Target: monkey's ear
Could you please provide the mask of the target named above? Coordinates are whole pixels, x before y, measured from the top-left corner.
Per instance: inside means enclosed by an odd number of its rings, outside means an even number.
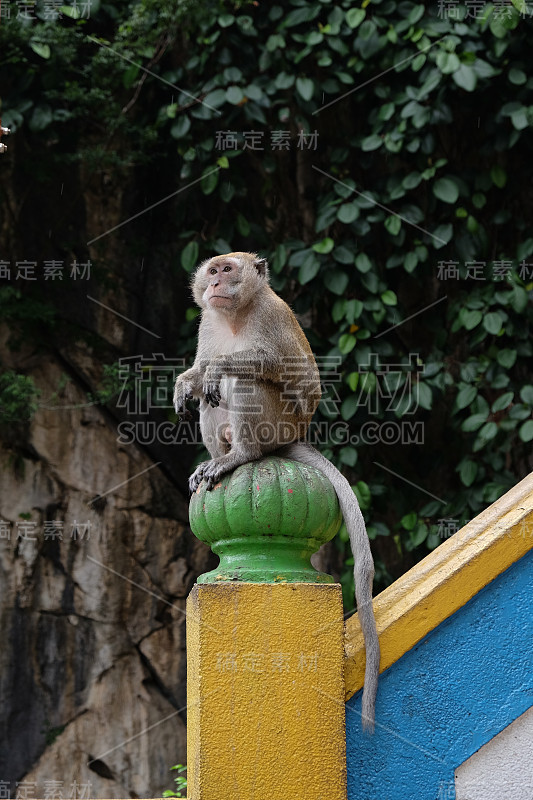
[[[254,261],[254,265],[259,275],[268,279],[269,273],[268,263],[266,258],[256,257]]]

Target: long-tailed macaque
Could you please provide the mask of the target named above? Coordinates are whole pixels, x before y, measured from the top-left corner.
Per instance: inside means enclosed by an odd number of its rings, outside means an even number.
[[[190,490],[195,491],[203,479],[211,489],[223,475],[270,452],[302,462],[323,472],[334,486],[348,531],[355,564],[354,568],[357,608],[365,643],[366,663],[362,710],[363,728],[372,731],[379,669],[380,649],[372,605],[373,561],[363,518],[355,495],[349,483],[334,465],[303,440],[321,395],[319,372],[309,344],[291,309],[269,286],[267,261],[255,254],[236,252],[212,258],[200,264],[192,280],[193,296],[202,310],[196,358],[193,366],[177,378],[174,394],[174,406],[178,415],[187,415],[186,401],[191,398],[200,399],[200,423],[202,438],[213,459],[200,464],[190,479]]]

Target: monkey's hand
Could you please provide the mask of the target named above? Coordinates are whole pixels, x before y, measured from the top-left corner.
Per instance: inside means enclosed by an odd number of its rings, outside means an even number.
[[[193,389],[191,384],[180,376],[176,381],[174,389],[173,403],[176,413],[180,419],[191,419],[192,415],[186,407],[186,401],[193,397]]]
[[[215,361],[206,368],[203,383],[203,392],[206,402],[213,407],[218,407],[221,401],[220,384],[222,377],[222,369]]]

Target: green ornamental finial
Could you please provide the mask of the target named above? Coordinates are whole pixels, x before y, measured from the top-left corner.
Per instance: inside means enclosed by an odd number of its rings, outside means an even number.
[[[320,471],[295,461],[272,456],[240,466],[225,477],[209,492],[203,482],[191,498],[189,512],[191,529],[198,538],[208,544],[221,559],[218,568],[200,576],[197,583],[214,583],[227,581],[262,582],[296,582],[333,583],[333,577],[314,569],[310,563],[310,557],[324,543],[332,539],[342,524],[342,517],[335,492],[330,482]]]

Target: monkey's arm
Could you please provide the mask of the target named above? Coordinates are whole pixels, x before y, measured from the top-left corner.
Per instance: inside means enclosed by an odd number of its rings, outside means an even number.
[[[305,381],[305,376],[309,376],[312,371],[312,367],[306,354],[285,356],[281,352],[271,349],[260,347],[220,355],[210,360],[203,377],[203,394],[210,405],[217,406],[220,401],[220,383],[223,376],[239,378],[244,381],[263,382],[268,382],[279,385],[281,391],[296,386],[306,385],[306,395],[309,381]]]
[[[203,371],[195,364],[195,365],[178,376],[175,383],[173,401],[175,410],[178,415],[185,417],[190,416],[186,408],[186,400],[194,398],[200,398],[202,394]]]

